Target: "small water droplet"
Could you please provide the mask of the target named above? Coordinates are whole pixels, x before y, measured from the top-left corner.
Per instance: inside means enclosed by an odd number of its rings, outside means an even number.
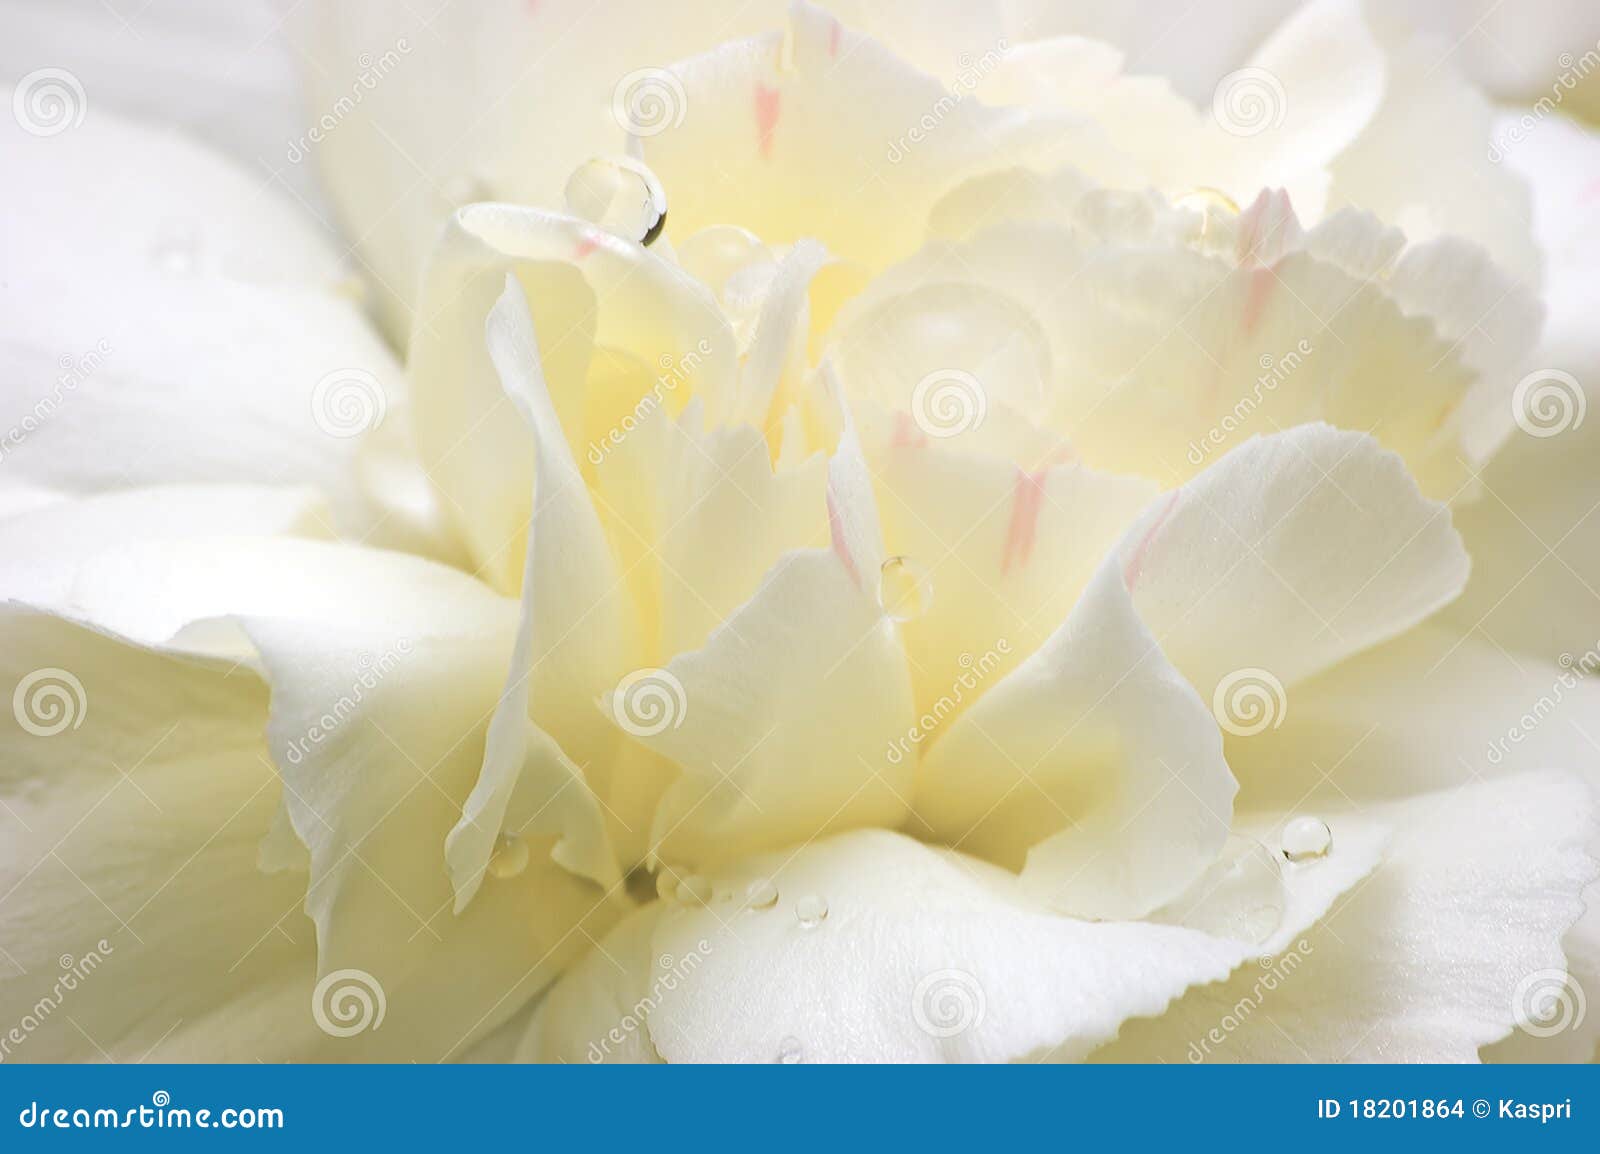
[[[1317,817],[1303,816],[1292,819],[1285,827],[1281,841],[1282,855],[1291,862],[1300,862],[1324,857],[1331,850],[1332,836],[1329,827]]]
[[[1185,895],[1164,910],[1158,920],[1179,924],[1220,937],[1258,943],[1270,938],[1282,921],[1286,902],[1279,857],[1255,839],[1235,835],[1229,837],[1220,856]]]
[[[770,879],[761,878],[750,882],[746,889],[746,904],[748,908],[759,910],[769,909],[775,906],[779,899],[779,892],[776,886]]]
[[[919,563],[907,557],[898,555],[887,558],[880,567],[878,601],[885,613],[894,620],[901,622],[911,621],[924,615],[931,606],[933,595],[932,577]]]
[[[795,912],[801,928],[810,929],[814,928],[827,918],[829,911],[828,903],[824,897],[815,894],[802,897],[796,902]]]
[[[1199,187],[1175,198],[1172,203],[1174,207],[1188,209],[1198,214],[1200,218],[1198,239],[1206,239],[1211,231],[1213,219],[1223,216],[1237,216],[1241,210],[1237,202],[1215,188]]]
[[[603,157],[589,160],[577,168],[569,178],[565,190],[566,208],[568,212],[629,240],[647,245],[656,239],[664,225],[667,211],[666,194],[658,178],[642,161],[631,157]]]
[[[796,1064],[801,1062],[803,1058],[803,1049],[799,1040],[792,1036],[786,1036],[779,1044],[778,1061],[783,1064]]]
[[[161,272],[174,276],[184,276],[194,272],[199,262],[200,240],[198,232],[192,225],[169,226],[159,236],[151,250],[152,260]]]
[[[702,875],[692,874],[683,878],[678,884],[676,890],[676,899],[680,904],[694,906],[703,906],[708,904],[714,896],[714,888],[711,882]]]
[[[516,877],[526,870],[530,860],[530,849],[526,841],[514,835],[502,835],[497,841],[495,850],[490,859],[487,869],[490,876],[502,880]]]

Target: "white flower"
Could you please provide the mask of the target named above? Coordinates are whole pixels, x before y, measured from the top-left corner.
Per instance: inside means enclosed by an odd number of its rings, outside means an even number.
[[[121,121],[81,76],[89,111],[66,131],[7,133],[5,384],[17,426],[0,445],[0,658],[19,716],[0,731],[0,1021],[3,1056],[429,1060],[1441,1060],[1592,1055],[1594,1022],[1553,1029],[1527,989],[1594,990],[1595,750],[1582,731],[1600,663],[1592,421],[1527,435],[1517,384],[1538,368],[1586,381],[1597,350],[1570,319],[1596,268],[1542,215],[1554,345],[1539,346],[1541,249],[1514,212],[1524,181],[1482,154],[1487,106],[1460,81],[1412,67],[1416,46],[1345,5],[1313,5],[1228,69],[1230,91],[1198,105],[1124,68],[1116,52],[973,4],[914,20],[894,4],[835,14],[752,4],[727,28],[641,5],[629,34],[552,3],[493,28],[463,7],[436,28],[306,18],[315,131],[290,145],[317,160],[404,365],[367,326],[331,247],[248,175],[175,138]],[[26,712],[45,674],[72,689],[70,723]],[[1541,206],[1570,192],[1527,148],[1518,155]],[[61,992],[51,967],[94,952],[95,972]]]

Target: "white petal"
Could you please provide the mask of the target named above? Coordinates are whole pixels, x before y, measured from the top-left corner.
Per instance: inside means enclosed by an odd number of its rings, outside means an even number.
[[[673,697],[663,717],[635,716],[634,703],[621,689],[604,703],[618,725],[680,766],[684,776],[667,792],[656,815],[651,842],[665,858],[709,864],[745,852],[858,825],[895,825],[906,815],[911,771],[886,752],[912,723],[910,681],[902,648],[876,597],[881,548],[863,462],[853,436],[844,437],[830,470],[829,505],[834,549],[792,551],[781,558],[748,603],[714,631],[701,649],[677,656],[651,679]]]
[[[1016,867],[1026,851],[1022,887],[1047,908],[1093,918],[1138,918],[1169,901],[1189,887],[1217,854],[1228,835],[1235,784],[1222,755],[1221,735],[1207,707],[1166,659],[1134,609],[1115,555],[1100,569],[1072,613],[1041,649],[980,698],[939,738],[918,769],[917,807],[938,835],[982,856]]]
[[[545,722],[585,761],[613,756],[619,742],[590,704],[624,672],[627,619],[623,585],[577,465],[569,449],[540,370],[539,355],[526,299],[512,274],[507,274],[505,292],[490,314],[487,326],[489,352],[506,391],[534,435],[537,448],[533,514],[524,568],[521,611],[505,685],[491,723],[480,777],[448,842],[448,854],[458,913],[479,889],[519,781],[528,795],[521,808],[537,817],[558,800],[562,803],[547,819],[576,825],[573,843],[563,843],[560,853],[606,887],[619,880],[603,824],[579,772],[548,733],[529,718]]]
[[[445,841],[484,759],[487,725],[509,657],[510,621],[492,634],[456,633],[409,640],[390,631],[255,619],[246,624],[273,685],[269,735],[294,830],[310,850],[311,874],[304,907],[316,925],[319,975],[359,969],[385,990],[388,1014],[381,1029],[351,1040],[349,1052],[444,1061],[503,1023],[578,953],[587,933],[602,932],[616,910],[603,890],[545,859],[551,838],[529,838],[527,866],[489,884],[459,917],[444,854]],[[363,664],[361,653],[381,653]]]
[[[135,127],[98,108],[75,129],[45,138],[10,130],[0,141],[0,162],[13,176],[1,191],[4,248],[14,259],[0,299],[0,450],[9,484],[20,482],[76,493],[173,482],[241,482],[314,485],[330,498],[342,530],[364,533],[383,528],[357,472],[364,435],[404,402],[403,380],[393,356],[369,329],[356,301],[336,291],[338,271],[328,246],[312,223],[244,173],[171,134]]]
[[[305,60],[306,110],[317,119],[318,139],[296,141],[300,155],[315,161],[373,279],[389,330],[402,342],[414,323],[423,262],[450,211],[469,201],[498,201],[558,209],[569,174],[590,158],[621,152],[626,129],[613,108],[626,92],[627,77],[778,23],[782,6],[766,0],[733,12],[667,9],[641,0],[615,0],[599,12],[590,5],[554,0],[538,4],[417,11],[385,5],[350,6],[319,0],[296,9],[288,31]],[[435,312],[422,304],[419,329]],[[669,187],[669,226],[676,192]]]
[[[311,490],[237,485],[193,486],[172,485],[127,490],[74,499],[59,499],[0,521],[0,596],[71,615],[73,586],[81,569],[99,554],[115,552],[144,543],[231,534],[320,536],[328,514]]]
[[[670,68],[656,81],[670,96],[671,122],[641,136],[644,155],[667,189],[674,221],[691,233],[716,224],[740,224],[770,243],[787,243],[812,235],[841,257],[876,267],[907,254],[919,241],[927,211],[939,193],[979,168],[999,167],[1098,135],[1075,129],[1058,116],[1045,124],[1024,110],[985,108],[964,91],[954,96],[932,77],[918,73],[873,40],[839,23],[820,9],[802,2],[791,8],[788,35],[774,33],[732,43]]]
[[[1399,457],[1381,448],[1369,436],[1312,424],[1244,443],[1180,490],[1167,505],[1154,508],[1129,534],[1122,548],[1140,613],[1173,662],[1205,696],[1219,690],[1225,678],[1243,671],[1264,684],[1279,683],[1278,690],[1409,628],[1452,599],[1465,582],[1469,562],[1445,508],[1421,496]],[[1251,719],[1233,715],[1236,726]]]
[[[1005,871],[883,831],[860,831],[741,863],[726,879],[738,895],[752,882],[769,881],[779,892],[776,906],[725,915],[716,909],[679,908],[664,913],[652,943],[656,952],[680,959],[693,952],[704,957],[686,982],[662,993],[647,1022],[656,1048],[668,1061],[773,1062],[789,1055],[807,1062],[1005,1061],[1051,1049],[1078,1056],[1115,1033],[1129,1017],[1156,1013],[1190,984],[1219,980],[1245,954],[1245,947],[1180,928],[1139,924],[1093,924],[1059,917],[1032,904]]]
[[[300,915],[304,878],[264,875],[256,869],[256,849],[276,806],[280,789],[262,738],[267,691],[253,673],[144,652],[75,625],[11,606],[0,612],[0,687],[18,706],[0,713],[0,1013],[26,1037],[8,1039],[7,1061],[262,1061],[314,1058],[329,1039],[316,1028],[310,1009],[315,954],[312,928]]]
[[[1130,1024],[1117,1042],[1095,1055],[1105,1061],[1476,1061],[1479,1047],[1505,1037],[1533,1007],[1521,1001],[1542,974],[1559,982],[1566,966],[1559,940],[1583,909],[1579,894],[1596,873],[1596,863],[1581,848],[1594,826],[1593,797],[1581,783],[1563,774],[1527,774],[1361,810],[1396,831],[1385,863],[1274,964],[1275,982],[1248,966],[1225,984],[1193,990],[1155,1021]]]
[[[612,929],[594,948],[564,974],[537,1007],[517,1047],[516,1059],[530,1062],[661,1063],[646,1025],[662,991],[662,983],[678,984],[682,976],[676,971],[682,959],[654,953],[651,943],[665,906],[658,902],[634,912]],[[689,965],[698,967],[699,953],[692,953]]]
[[[1438,47],[1415,42],[1411,29],[1390,18],[1391,27],[1376,29],[1383,41],[1385,79],[1380,107],[1357,139],[1333,162],[1329,207],[1359,206],[1401,227],[1414,242],[1446,235],[1464,237],[1484,246],[1515,281],[1531,286],[1538,282],[1541,259],[1528,229],[1529,192],[1514,175],[1495,163],[1490,150],[1494,111],[1487,98],[1459,75],[1454,61]]]
[[[411,358],[418,453],[468,546],[473,562],[498,589],[517,588],[534,476],[532,435],[512,415],[483,339],[485,321],[513,271],[530,301],[540,371],[575,459],[588,455],[658,384],[658,376],[673,380],[674,397],[704,396],[715,405],[732,392],[735,351],[731,330],[710,294],[669,261],[587,223],[553,214],[501,205],[478,205],[455,214],[429,265],[422,307],[428,322],[414,337]]]
[[[969,699],[1042,645],[1072,609],[1103,557],[1158,490],[1143,479],[1110,476],[1076,464],[1048,464],[1036,454],[1044,444],[1017,444],[1018,461],[996,454],[960,452],[964,442],[1000,425],[1003,415],[993,408],[981,426],[942,441],[929,438],[906,412],[896,413],[888,437],[877,436],[874,457],[887,551],[915,566],[927,588],[922,613],[907,612],[899,630],[910,659],[919,712],[943,723]]]

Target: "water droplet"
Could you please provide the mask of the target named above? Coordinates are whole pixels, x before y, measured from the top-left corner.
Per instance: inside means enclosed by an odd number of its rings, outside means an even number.
[[[779,892],[776,886],[770,879],[762,878],[750,882],[746,889],[746,904],[749,909],[763,910],[773,908],[779,899]]]
[[[885,613],[894,620],[901,622],[911,621],[924,615],[931,606],[933,594],[932,576],[919,563],[905,556],[891,556],[882,563],[879,576],[878,601]]]
[[[664,226],[667,210],[666,194],[658,178],[642,161],[629,157],[606,157],[589,160],[572,173],[565,188],[566,207],[568,212],[636,243],[648,244],[655,240]]]
[[[799,1040],[792,1036],[787,1036],[779,1044],[778,1061],[783,1064],[796,1064],[801,1062],[803,1058],[803,1049]]]
[[[530,849],[526,841],[514,835],[501,835],[488,864],[487,871],[491,877],[502,880],[516,877],[526,870],[530,860]]]
[[[829,909],[826,899],[819,895],[807,895],[796,901],[795,912],[801,928],[813,929],[828,917]]]
[[[1317,817],[1303,816],[1288,821],[1282,834],[1281,845],[1283,856],[1292,863],[1323,858],[1331,849],[1332,837],[1329,827]]]
[[[713,899],[714,887],[708,879],[698,874],[692,874],[683,878],[678,884],[676,890],[676,899],[680,904],[694,906],[705,906]]]
[[[168,226],[158,237],[151,251],[152,260],[161,272],[174,276],[184,276],[194,272],[199,262],[200,237],[193,225]]]
[[[1185,895],[1164,909],[1157,920],[1176,923],[1220,937],[1257,943],[1269,938],[1281,923],[1286,903],[1279,857],[1253,838],[1230,836],[1218,858]]]
[[[1215,188],[1199,187],[1175,198],[1172,203],[1175,208],[1183,208],[1197,213],[1200,218],[1198,239],[1206,239],[1211,230],[1212,221],[1222,215],[1238,216],[1241,207],[1234,200]]]

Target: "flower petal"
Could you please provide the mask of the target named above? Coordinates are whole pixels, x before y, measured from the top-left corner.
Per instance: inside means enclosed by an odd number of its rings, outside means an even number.
[[[557,982],[537,1006],[516,1049],[516,1060],[530,1062],[661,1063],[646,1024],[661,991],[658,982],[678,982],[678,973],[666,978],[657,969],[672,971],[679,959],[653,953],[652,940],[665,906],[657,901],[624,918]]]
[[[668,110],[679,115],[664,129],[642,136],[643,154],[668,190],[675,224],[691,233],[713,225],[738,224],[770,243],[787,243],[812,235],[838,256],[876,267],[904,256],[918,244],[927,213],[938,193],[979,168],[1002,166],[1099,135],[1056,116],[1047,123],[1020,109],[992,109],[950,93],[933,77],[918,73],[879,44],[803,1],[791,7],[788,34],[773,33],[729,44],[668,69],[657,81],[677,97]],[[817,211],[831,203],[849,210]]]
[[[714,405],[732,393],[735,348],[730,328],[711,296],[674,265],[591,224],[537,210],[485,204],[456,212],[429,265],[421,306],[428,325],[418,329],[411,350],[418,452],[466,541],[473,562],[499,590],[517,588],[534,476],[532,438],[527,428],[498,414],[506,400],[483,339],[485,319],[504,290],[506,274],[515,272],[531,306],[539,369],[574,457],[580,458],[658,385],[657,372],[683,386],[682,396],[703,395]]]
[[[299,912],[304,878],[262,875],[256,868],[257,844],[267,829],[280,791],[262,737],[267,692],[254,673],[139,650],[84,627],[13,606],[0,607],[0,685],[17,703],[0,724],[0,1010],[26,1039],[10,1038],[6,1058],[23,1061],[264,1061],[314,1058],[329,1039],[316,1029],[310,1009],[315,939]]]
[[[984,863],[934,850],[892,832],[876,830],[849,833],[738,864],[726,878],[737,895],[749,884],[776,886],[777,905],[733,914],[731,922],[716,908],[668,910],[653,937],[654,950],[680,960],[693,952],[704,959],[676,990],[662,990],[647,1022],[655,1048],[674,1062],[1005,1061],[1055,1048],[1078,1056],[1114,1034],[1129,1017],[1158,1012],[1184,988],[1222,978],[1247,951],[1243,946],[1177,927],[1136,924],[1092,924],[1059,917],[1031,904],[1010,875]]]
[[[0,161],[13,176],[0,191],[5,249],[13,258],[0,298],[0,448],[7,485],[23,483],[79,494],[162,483],[238,482],[311,485],[329,497],[341,529],[359,534],[385,529],[359,478],[358,459],[366,435],[404,402],[403,378],[391,353],[368,328],[357,302],[337,292],[337,267],[323,238],[248,177],[172,135],[136,127],[97,109],[79,128],[45,139],[9,131],[0,145]]]
[[[418,302],[422,264],[449,212],[467,202],[495,200],[558,209],[569,175],[587,160],[621,151],[627,120],[615,111],[631,74],[702,50],[722,39],[752,34],[778,20],[780,7],[766,0],[735,12],[670,11],[642,0],[618,0],[600,17],[591,6],[560,0],[496,8],[451,8],[429,13],[381,5],[354,10],[327,0],[297,8],[288,30],[305,61],[306,106],[317,118],[311,138],[293,142],[301,156],[313,157],[371,275],[388,329],[399,343],[430,320],[435,310]]]
[[[1041,649],[971,706],[938,740],[918,768],[917,809],[937,835],[991,860],[1022,869],[1022,888],[1047,908],[1092,918],[1139,918],[1176,897],[1196,881],[1227,839],[1236,786],[1225,762],[1217,724],[1194,690],[1169,663],[1134,609],[1119,560],[1113,555],[1100,569],[1072,613]]]
[[[409,641],[393,632],[254,618],[245,624],[273,687],[268,734],[295,832],[310,850],[311,874],[304,905],[317,930],[319,975],[358,969],[386,991],[388,1014],[382,1030],[361,1037],[372,1053],[443,1061],[502,1023],[580,951],[584,933],[600,932],[616,914],[604,891],[545,859],[549,838],[529,838],[526,864],[493,881],[459,917],[449,914],[455,898],[442,850],[484,759],[487,725],[509,657],[510,621],[491,634],[461,632]],[[363,663],[362,652],[383,654]]]
[[[1361,809],[1395,831],[1386,862],[1294,947],[1298,965],[1264,990],[1261,975],[1247,967],[1225,984],[1190,991],[1158,1019],[1130,1024],[1116,1043],[1096,1052],[1101,1061],[1476,1061],[1479,1047],[1504,1037],[1539,1006],[1527,996],[1541,974],[1559,983],[1567,967],[1559,939],[1582,911],[1581,892],[1597,869],[1582,847],[1594,826],[1592,795],[1581,782],[1560,773],[1526,774]]]
[[[657,809],[651,843],[664,858],[702,864],[856,825],[896,825],[906,813],[911,774],[884,753],[912,722],[911,690],[903,649],[875,597],[882,554],[864,462],[854,436],[847,432],[830,466],[828,502],[834,549],[785,553],[749,601],[712,633],[703,648],[674,657],[653,679],[673,696],[663,717],[638,717],[622,689],[604,703],[614,720],[649,748],[675,761],[683,772]]]
[[[625,589],[582,477],[566,441],[540,369],[539,353],[526,299],[513,273],[506,273],[505,290],[486,322],[489,352],[503,386],[535,437],[536,477],[523,578],[521,610],[505,684],[491,721],[480,776],[446,845],[458,913],[480,887],[519,783],[529,795],[519,808],[536,817],[565,796],[550,819],[575,823],[574,840],[557,848],[580,872],[606,887],[620,880],[602,820],[579,770],[536,719],[555,730],[585,763],[614,756],[619,740],[592,708],[592,701],[625,671],[628,644]]]
[[[1422,497],[1398,456],[1379,447],[1371,437],[1316,424],[1245,442],[1180,490],[1170,507],[1155,507],[1130,531],[1122,547],[1140,613],[1170,659],[1205,696],[1219,690],[1225,677],[1243,671],[1282,688],[1405,630],[1453,599],[1465,583],[1469,561],[1444,507]]]
[[[1158,490],[1151,482],[1100,473],[1082,466],[959,451],[963,442],[997,422],[994,412],[982,427],[936,443],[902,411],[891,422],[896,432],[877,438],[874,460],[887,551],[915,566],[926,591],[898,627],[910,660],[919,713],[942,723],[962,708],[979,676],[987,685],[1040,647],[1071,611],[1104,556]]]

